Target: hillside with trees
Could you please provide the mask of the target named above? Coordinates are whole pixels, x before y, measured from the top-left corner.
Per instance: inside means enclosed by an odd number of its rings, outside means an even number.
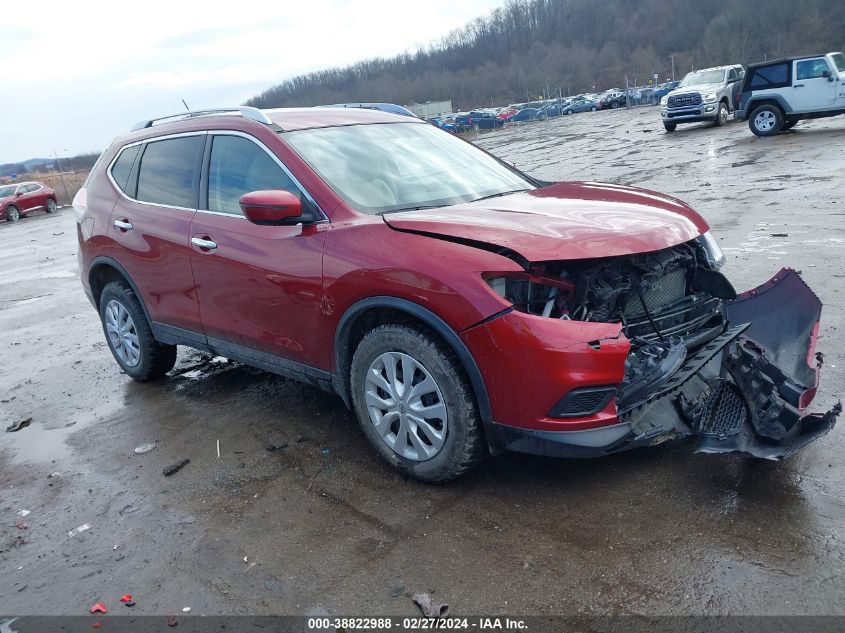
[[[383,101],[403,104],[451,98],[456,109],[524,101],[545,94],[570,94],[625,86],[626,75],[632,85],[645,85],[655,72],[664,80],[671,77],[673,60],[677,79],[691,69],[730,63],[751,63],[786,55],[842,50],[845,37],[845,16],[840,3],[827,0],[707,0],[508,0],[504,5],[423,48],[388,58],[369,59],[341,68],[328,69],[290,78],[251,99],[248,104],[260,107],[305,106],[338,102]]]

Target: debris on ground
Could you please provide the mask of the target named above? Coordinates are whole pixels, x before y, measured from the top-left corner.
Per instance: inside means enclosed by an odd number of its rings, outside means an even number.
[[[6,428],[6,432],[16,432],[30,425],[32,421],[31,417],[19,420],[13,423]]]
[[[390,596],[393,598],[397,598],[401,596],[405,591],[405,587],[401,585],[400,585],[393,587],[390,592]]]
[[[28,527],[28,525],[24,522],[20,522],[16,524],[16,528],[22,530],[27,529]]]
[[[167,616],[167,623],[169,627],[173,627],[177,626],[178,622],[175,616],[169,616],[171,615]]]
[[[100,621],[93,623],[91,628],[93,629],[97,629],[101,628],[102,624]]]
[[[190,612],[191,608],[189,607],[185,607],[181,610],[186,613],[189,612]]]
[[[274,452],[288,447],[290,443],[283,441],[270,441],[265,445],[265,450],[269,452]]]
[[[771,232],[770,237],[780,237],[782,238],[789,237],[789,234],[787,233],[772,233]]]
[[[126,603],[132,602],[132,594],[124,594],[120,599],[121,602]]]
[[[190,459],[186,458],[163,469],[162,473],[166,478],[174,474],[180,470],[185,466],[190,463]]]
[[[17,513],[17,515],[21,517],[25,517],[31,513],[31,511],[26,509],[20,509]]]
[[[107,607],[102,603],[96,603],[91,607],[89,611],[91,614],[98,613],[102,613],[104,614],[108,612]]]
[[[58,472],[56,472],[49,474],[47,477],[48,479],[53,478],[58,478],[62,475]]]
[[[124,603],[126,607],[134,607],[136,603],[134,601],[131,601]]]
[[[71,537],[91,529],[90,525],[86,523],[68,532],[68,536]]]
[[[329,448],[323,448],[322,447],[321,452],[325,457],[325,455],[329,455],[331,451],[330,450]]]
[[[412,599],[420,609],[425,617],[444,618],[448,616],[449,612],[449,604],[440,604],[432,602],[431,595],[424,593],[413,594]]]
[[[143,444],[139,446],[134,449],[134,455],[140,455],[145,454],[150,452],[156,448],[156,443],[146,443],[148,444]]]

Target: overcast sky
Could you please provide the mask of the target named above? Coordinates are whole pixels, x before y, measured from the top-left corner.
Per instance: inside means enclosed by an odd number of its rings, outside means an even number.
[[[440,37],[500,4],[503,0],[427,0],[421,4],[391,0],[310,0],[202,2],[148,0],[138,3],[41,0],[37,3],[0,9],[0,163],[20,161],[36,157],[63,156],[104,149],[113,137],[128,130],[138,120],[180,111],[183,97],[191,108],[241,104],[250,97],[291,76],[321,68],[343,65],[375,56],[391,56]]]

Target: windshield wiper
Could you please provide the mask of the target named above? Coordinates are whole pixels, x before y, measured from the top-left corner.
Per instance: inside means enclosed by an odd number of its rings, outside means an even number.
[[[491,194],[486,196],[481,197],[474,200],[471,202],[476,202],[496,197],[498,197],[514,193],[522,192],[531,190],[529,188],[523,188],[525,189],[520,189]]]
[[[426,209],[441,208],[449,205],[421,205],[417,206],[413,206],[395,209],[391,209],[375,213],[377,215],[382,215],[392,213],[407,211],[424,210]]]

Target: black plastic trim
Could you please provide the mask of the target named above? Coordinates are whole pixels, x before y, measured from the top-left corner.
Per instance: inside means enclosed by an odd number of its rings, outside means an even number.
[[[590,416],[602,411],[616,394],[616,386],[600,386],[598,387],[588,387],[572,389],[558,401],[554,407],[548,412],[547,417],[552,418],[569,418]],[[567,407],[572,407],[572,401],[584,394],[598,394],[603,392],[604,396],[595,405],[588,410],[579,410],[567,411]]]

